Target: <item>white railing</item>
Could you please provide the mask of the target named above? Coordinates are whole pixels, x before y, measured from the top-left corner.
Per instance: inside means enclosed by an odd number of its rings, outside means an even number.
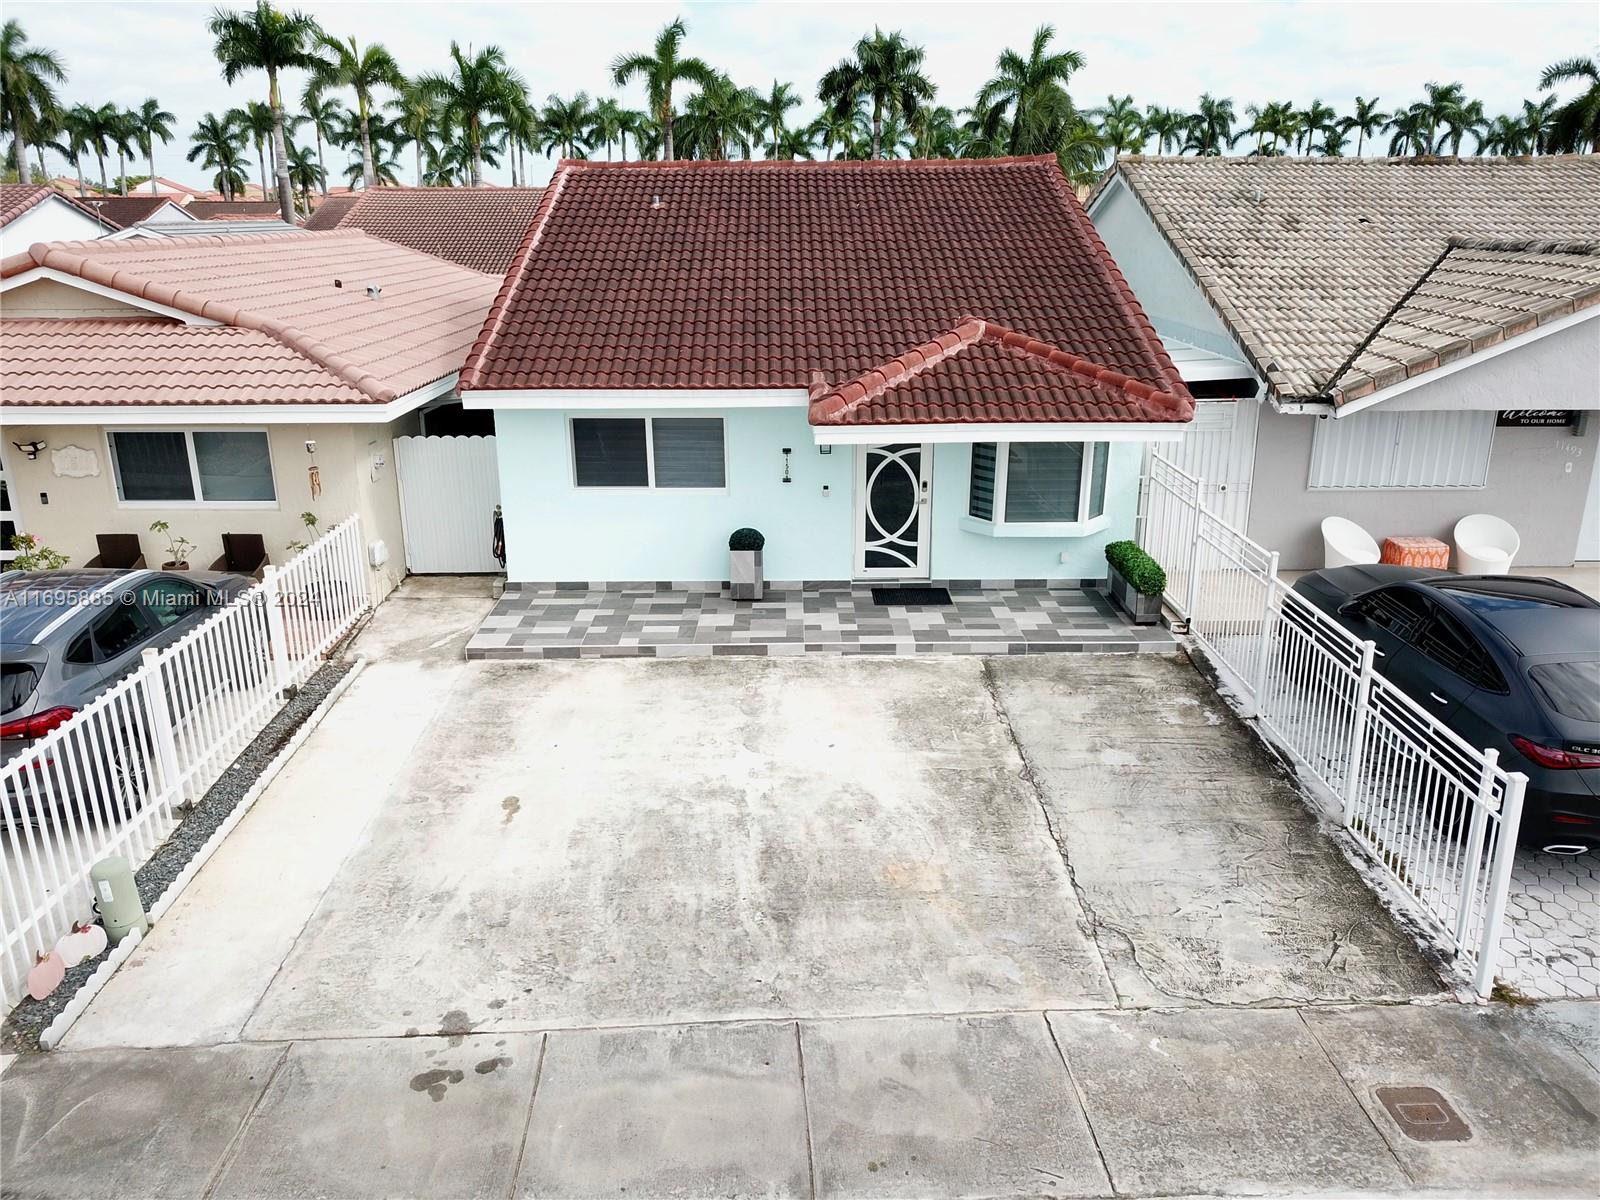
[[[36,952],[47,951],[74,923],[92,916],[89,871],[95,862],[117,853],[138,869],[173,830],[183,807],[198,800],[279,710],[284,690],[306,680],[370,604],[359,517],[352,515],[282,567],[266,567],[263,580],[167,648],[146,651],[139,666],[0,770],[0,1002],[7,1009],[19,999]]]
[[[1373,669],[1375,646],[1360,639],[1291,589],[1278,575],[1278,558],[1204,508],[1202,482],[1154,454],[1144,490],[1139,541],[1168,572],[1166,603],[1181,619],[1265,738],[1284,752],[1337,807],[1345,827],[1418,912],[1484,996],[1492,987],[1526,778],[1499,768],[1497,751],[1474,749]]]

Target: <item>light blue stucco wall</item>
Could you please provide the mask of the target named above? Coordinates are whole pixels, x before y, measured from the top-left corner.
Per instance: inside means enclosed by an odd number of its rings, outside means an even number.
[[[841,445],[825,456],[815,446],[804,407],[657,413],[653,415],[720,415],[724,418],[728,487],[720,491],[578,489],[573,486],[567,412],[496,411],[496,438],[507,539],[508,579],[517,582],[659,580],[716,581],[727,578],[727,535],[739,525],[752,525],[766,534],[765,575],[772,580],[849,579],[854,573],[855,448]],[[1101,578],[1105,574],[1103,547],[1107,541],[1133,535],[1142,445],[1114,444],[1107,490],[1108,530],[1087,538],[992,538],[959,527],[967,505],[970,445],[945,442],[934,447],[930,575],[935,578]],[[790,483],[783,483],[783,447],[790,447]],[[609,412],[583,415],[637,415]]]

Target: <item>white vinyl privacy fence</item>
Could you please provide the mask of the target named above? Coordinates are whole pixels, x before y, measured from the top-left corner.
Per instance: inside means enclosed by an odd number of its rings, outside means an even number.
[[[1187,622],[1191,635],[1240,698],[1263,736],[1336,801],[1345,827],[1417,911],[1483,996],[1492,989],[1526,778],[1498,767],[1496,750],[1476,750],[1374,670],[1374,649],[1289,588],[1278,574],[1278,559],[1203,506],[1204,483],[1153,454],[1145,488],[1140,543],[1167,570],[1166,604]]]
[[[140,665],[3,768],[3,825],[0,829],[0,1000],[8,1010],[20,997],[37,952],[49,950],[71,925],[92,918],[89,872],[95,861],[120,853],[135,869],[146,861],[177,824],[180,808],[199,799],[282,706],[284,691],[305,681],[370,604],[359,517],[350,516],[281,568],[267,567],[263,580],[162,651],[147,650]]]

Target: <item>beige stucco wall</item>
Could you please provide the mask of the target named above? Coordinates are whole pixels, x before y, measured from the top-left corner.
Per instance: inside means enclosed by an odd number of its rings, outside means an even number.
[[[6,462],[22,528],[80,565],[96,554],[96,533],[139,533],[148,563],[156,568],[165,557],[165,540],[148,530],[152,521],[165,520],[198,548],[190,555],[191,566],[204,569],[221,554],[222,532],[258,532],[264,536],[271,561],[282,564],[290,558],[287,542],[308,539],[300,514],[314,511],[324,531],[353,512],[361,513],[365,541],[384,540],[390,553],[387,564],[371,571],[374,603],[385,597],[404,575],[404,555],[392,437],[416,431],[414,415],[388,425],[333,424],[248,426],[267,430],[277,499],[273,506],[123,504],[118,500],[104,426],[43,426],[15,423],[5,414]],[[57,474],[52,452],[71,446],[90,451],[98,473],[77,477]],[[43,441],[49,447],[31,462],[8,443]],[[319,467],[321,495],[312,497],[309,467]],[[185,429],[181,423],[137,428]],[[305,450],[308,438],[317,444],[314,455]]]

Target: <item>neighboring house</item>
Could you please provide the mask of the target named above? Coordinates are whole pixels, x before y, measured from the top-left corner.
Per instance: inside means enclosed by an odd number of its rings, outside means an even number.
[[[1181,436],[1192,410],[1184,385],[1053,159],[939,162],[561,163],[461,377],[464,404],[493,411],[511,582],[674,580],[713,586],[726,578],[728,534],[749,525],[766,534],[765,573],[771,580],[918,579],[1104,579],[1104,544],[1132,534],[1144,447]]]
[[[303,223],[307,229],[354,228],[495,276],[504,276],[533,221],[544,188],[383,187],[325,200]]]
[[[1522,536],[1521,566],[1561,566],[1600,555],[1600,201],[1600,156],[1500,159],[1135,158],[1120,160],[1089,201],[1089,213],[1200,400],[1193,430],[1174,457],[1208,484],[1209,502],[1295,569],[1322,565],[1321,518],[1336,514],[1363,524],[1374,536],[1423,533],[1447,541],[1460,517],[1484,511],[1510,520]],[[1186,359],[1209,372],[1204,383],[1187,370]]]
[[[94,239],[119,227],[98,218],[87,206],[88,202],[75,200],[46,185],[0,184],[0,256],[16,253],[40,241]]]
[[[191,562],[206,566],[220,554],[222,532],[261,533],[274,562],[286,560],[290,541],[309,540],[300,514],[311,510],[327,525],[359,511],[369,542],[385,542],[389,557],[373,575],[379,596],[402,576],[404,561],[393,438],[416,430],[418,409],[448,395],[499,285],[492,278],[355,231],[61,243],[38,247],[0,262],[0,416],[5,422],[5,465],[20,527],[81,564],[94,555],[96,533],[138,533],[153,565],[164,547],[148,526],[160,518],[197,546]]]
[[[118,231],[110,236],[122,237],[133,227],[143,225],[193,224],[197,219],[167,195],[131,195],[124,196],[94,197],[77,201],[80,205],[90,210]]]
[[[125,240],[133,238],[155,238],[168,239],[181,237],[234,236],[265,234],[289,234],[300,232],[300,226],[287,224],[275,217],[269,220],[241,219],[199,220],[191,218],[185,221],[155,222],[142,222],[110,235],[111,240]]]
[[[230,201],[205,199],[194,199],[185,206],[186,211],[198,220],[207,221],[234,220],[270,220],[279,218],[280,209],[276,200],[251,199]]]
[[[148,195],[164,195],[174,200],[181,205],[203,194],[201,191],[165,177],[156,177],[152,179],[147,179],[131,188],[135,194]]]

